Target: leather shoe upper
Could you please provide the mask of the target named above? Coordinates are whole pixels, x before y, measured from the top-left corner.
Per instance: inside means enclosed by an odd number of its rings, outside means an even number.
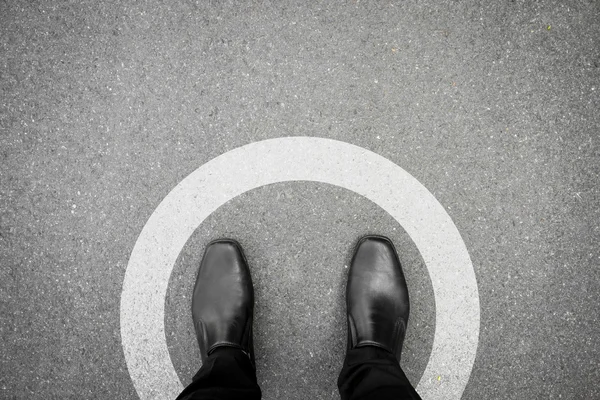
[[[348,349],[366,346],[375,346],[391,351],[399,361],[409,316],[409,299],[407,287],[401,265],[392,242],[387,238],[379,236],[366,236],[360,240],[355,251],[348,276],[347,291]]]
[[[254,364],[252,333],[254,298],[253,288],[249,268],[240,245],[233,240],[225,239],[210,243],[206,249],[197,276],[192,299],[192,315],[203,362],[214,349],[224,346],[238,348],[244,351]]]

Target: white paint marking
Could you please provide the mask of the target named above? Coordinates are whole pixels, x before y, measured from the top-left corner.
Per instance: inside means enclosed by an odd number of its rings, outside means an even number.
[[[121,300],[121,337],[128,369],[137,392],[142,400],[176,398],[183,388],[173,367],[167,347],[164,324],[165,298],[170,275],[179,254],[192,233],[209,215],[226,202],[247,191],[269,184],[290,181],[315,181],[339,186],[355,192],[376,203],[398,221],[417,246],[429,271],[434,291],[436,308],[436,327],[431,355],[417,389],[424,400],[460,399],[470,376],[478,344],[480,317],[478,289],[475,275],[467,249],[455,225],[442,206],[429,191],[407,172],[384,157],[354,145],[334,140],[310,137],[288,137],[257,142],[230,151],[204,164],[178,184],[164,199],[146,223],[134,247],[125,275]]]

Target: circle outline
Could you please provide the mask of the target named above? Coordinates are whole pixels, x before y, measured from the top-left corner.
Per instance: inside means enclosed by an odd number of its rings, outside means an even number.
[[[404,228],[419,250],[430,274],[436,303],[436,326],[430,358],[417,389],[423,399],[460,399],[470,376],[478,345],[480,317],[478,288],[475,274],[467,249],[454,223],[441,204],[417,179],[385,157],[355,145],[331,139],[312,137],[283,137],[256,142],[231,150],[205,163],[181,181],[162,201],[149,218],[135,244],[124,276],[120,312],[121,340],[128,369],[138,395],[142,400],[174,398],[184,389],[170,361],[164,326],[164,306],[169,277],[179,253],[193,232],[209,215],[226,202],[249,190],[268,184],[291,181],[317,181],[342,187],[364,196],[384,209]]]

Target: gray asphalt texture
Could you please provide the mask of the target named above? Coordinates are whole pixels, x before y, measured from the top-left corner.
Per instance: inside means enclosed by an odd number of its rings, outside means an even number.
[[[231,149],[263,139],[287,136],[316,136],[340,140],[372,150],[406,169],[433,193],[454,220],[470,252],[480,288],[481,328],[477,357],[463,399],[600,399],[600,250],[600,3],[596,1],[455,1],[219,2],[215,1],[135,2],[21,2],[0,1],[0,399],[92,398],[137,399],[125,362],[119,331],[119,304],[125,269],[135,241],[153,210],[177,183],[202,164]],[[227,235],[241,241],[251,265],[257,296],[255,329],[258,376],[265,399],[337,399],[336,381],[344,355],[346,336],[343,290],[351,251],[359,236],[369,233],[387,234],[395,241],[408,278],[412,311],[402,364],[410,380],[416,385],[428,361],[435,328],[435,305],[430,278],[418,251],[401,226],[375,204],[345,189],[309,182],[289,182],[255,189],[225,204],[198,228],[184,249],[173,272],[165,305],[167,342],[178,377],[186,384],[200,364],[189,309],[191,289],[203,248],[209,240]]]

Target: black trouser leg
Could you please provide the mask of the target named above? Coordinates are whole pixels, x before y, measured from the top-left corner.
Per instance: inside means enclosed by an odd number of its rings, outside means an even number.
[[[338,381],[339,392],[342,400],[401,400],[405,399],[416,400],[422,400],[406,377],[394,355],[386,350],[371,346],[348,350]]]
[[[261,400],[261,391],[257,383],[256,374],[248,356],[239,349],[223,347],[217,349],[207,358],[189,386],[178,396],[176,400]]]

